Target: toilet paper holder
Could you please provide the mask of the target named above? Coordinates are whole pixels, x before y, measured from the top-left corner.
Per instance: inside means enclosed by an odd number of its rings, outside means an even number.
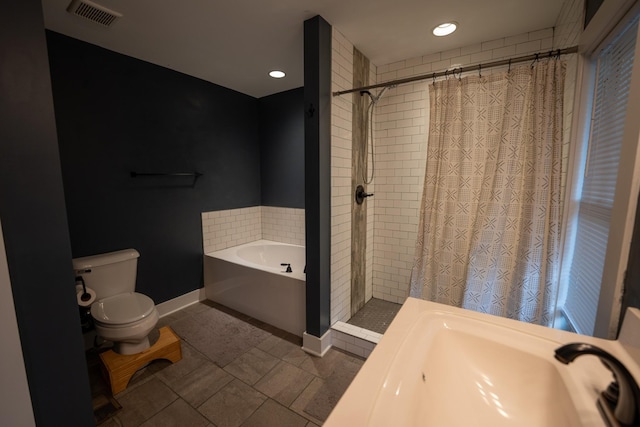
[[[82,276],[78,276],[75,278],[76,282],[76,286],[82,286],[83,293],[81,296],[81,300],[85,302],[89,301],[90,300],[92,296],[87,291],[86,285]]]
[[[82,289],[80,296],[78,298],[78,308],[82,331],[84,333],[94,329],[93,320],[91,314],[91,304],[95,298],[95,294],[90,293],[87,289],[86,285],[82,276],[78,276],[75,278],[76,284],[76,290]]]

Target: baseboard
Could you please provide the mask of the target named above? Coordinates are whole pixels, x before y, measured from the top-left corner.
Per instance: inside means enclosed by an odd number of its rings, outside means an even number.
[[[329,329],[323,336],[319,338],[313,335],[307,334],[307,332],[303,332],[303,343],[302,350],[308,353],[318,357],[323,357],[330,348],[332,344],[331,339],[331,330]]]
[[[160,318],[168,315],[206,299],[204,288],[200,288],[172,299],[156,305]]]

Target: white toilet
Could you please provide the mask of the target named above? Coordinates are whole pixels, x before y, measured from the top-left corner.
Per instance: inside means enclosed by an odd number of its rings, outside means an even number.
[[[96,300],[91,306],[91,315],[94,321],[97,334],[106,340],[114,342],[114,351],[124,355],[140,353],[150,347],[148,336],[157,323],[159,316],[152,299],[145,295],[135,292],[137,265],[139,254],[134,248],[119,251],[73,259],[73,267],[76,277],[81,276],[87,287],[94,290],[96,294]]]

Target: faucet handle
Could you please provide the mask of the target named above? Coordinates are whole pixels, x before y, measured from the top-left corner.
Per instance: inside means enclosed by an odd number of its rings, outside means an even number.
[[[358,185],[355,192],[355,200],[358,205],[362,204],[365,198],[370,197],[374,195],[373,193],[367,193],[362,185]]]
[[[290,273],[292,272],[292,269],[290,263],[281,263],[281,266],[285,266],[287,267],[285,272]]]
[[[615,373],[613,373],[614,377],[614,381],[609,384],[606,390],[602,392],[602,397],[606,399],[613,408],[618,403],[619,396],[619,386],[617,378],[615,377]],[[606,364],[605,365],[609,370],[610,368]]]

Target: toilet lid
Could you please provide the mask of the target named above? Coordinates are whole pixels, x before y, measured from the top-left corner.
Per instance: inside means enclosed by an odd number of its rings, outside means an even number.
[[[97,322],[115,325],[134,322],[142,319],[150,315],[155,307],[153,300],[147,296],[139,293],[131,292],[113,296],[94,302],[91,307],[91,315]]]

